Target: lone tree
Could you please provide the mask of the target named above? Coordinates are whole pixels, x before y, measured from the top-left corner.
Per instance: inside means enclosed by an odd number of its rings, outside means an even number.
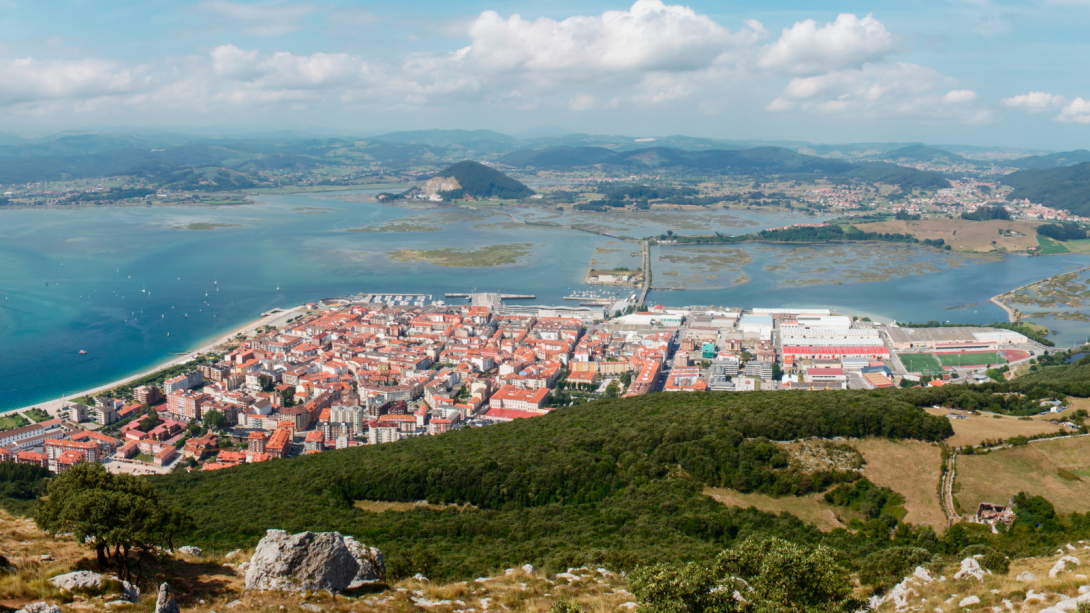
[[[39,527],[51,533],[73,533],[77,540],[93,544],[100,567],[113,569],[122,580],[139,583],[142,576],[142,560],[156,547],[174,548],[175,539],[194,527],[191,519],[180,507],[167,507],[159,502],[157,491],[144,480],[132,475],[110,473],[99,463],[80,463],[67,472],[52,479],[49,484],[46,497],[35,508],[34,519]]]

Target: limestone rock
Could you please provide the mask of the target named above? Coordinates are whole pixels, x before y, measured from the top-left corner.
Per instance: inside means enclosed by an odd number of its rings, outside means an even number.
[[[344,536],[343,541],[359,568],[349,587],[355,588],[365,584],[377,583],[385,581],[386,572],[382,552],[374,547],[368,547],[360,543],[350,536]]]
[[[160,587],[154,613],[181,613],[180,608],[174,595],[172,589],[168,583],[164,582]]]
[[[343,591],[352,583],[360,569],[359,565],[340,534],[336,532],[317,533],[307,532],[291,535],[282,530],[268,530],[266,536],[259,542],[246,573],[246,588],[263,591],[309,591],[327,590],[336,592]]]
[[[122,581],[122,599],[135,604],[140,602],[141,596],[140,588],[126,581]]]
[[[1055,578],[1059,573],[1067,570],[1067,563],[1076,566],[1080,565],[1080,560],[1074,556],[1066,555],[1059,559],[1049,572],[1049,578]]]
[[[965,598],[960,601],[958,607],[964,607],[980,603],[980,598],[974,595]]]
[[[954,575],[955,579],[972,578],[982,581],[985,574],[990,574],[990,572],[980,566],[977,560],[970,557],[962,560],[960,570]]]
[[[189,546],[182,546],[177,549],[177,551],[183,554],[200,558],[203,554],[203,550],[197,547]]]
[[[229,608],[233,608],[231,609],[241,606],[245,603],[237,599],[227,603],[226,607]]]
[[[88,571],[76,571],[51,578],[50,581],[56,588],[69,591],[77,589],[96,589],[102,586],[103,576],[100,574]]]
[[[921,566],[917,566],[914,571],[913,576],[919,581],[925,584],[933,581],[931,574],[925,568]]]
[[[242,553],[242,550],[238,549],[232,551],[227,553],[225,556],[225,560],[231,560],[235,558],[237,556]]]
[[[57,605],[44,602],[36,602],[27,605],[23,608],[15,612],[17,613],[61,613],[61,608]]]
[[[534,567],[530,564],[526,564],[522,566],[522,568],[523,572],[527,574],[533,574],[534,570]],[[599,569],[599,572],[601,572],[601,569]]]
[[[312,613],[323,613],[324,610],[319,606],[315,604],[311,603],[304,603],[299,607]]]
[[[1051,606],[1040,610],[1039,613],[1063,613],[1076,611],[1080,603],[1090,603],[1090,593],[1086,593],[1074,598],[1070,598],[1062,600]]]
[[[1029,582],[1036,581],[1037,577],[1031,572],[1027,571],[1023,571],[1015,578],[1019,581],[1025,582]]]

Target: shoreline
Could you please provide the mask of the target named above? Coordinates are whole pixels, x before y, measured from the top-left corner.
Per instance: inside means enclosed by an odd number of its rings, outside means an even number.
[[[204,344],[198,348],[187,352],[183,355],[159,363],[145,371],[135,374],[84,391],[64,395],[69,399],[93,394],[108,390],[155,373],[163,369],[190,361],[196,356],[211,352],[214,348],[231,340],[239,334],[247,334],[263,326],[302,310],[306,310],[304,304],[286,309],[274,308],[268,314],[232,330],[227,334]],[[24,407],[2,411],[0,415],[22,414],[31,409],[39,408],[54,416],[64,407],[65,400],[57,399],[38,403]]]

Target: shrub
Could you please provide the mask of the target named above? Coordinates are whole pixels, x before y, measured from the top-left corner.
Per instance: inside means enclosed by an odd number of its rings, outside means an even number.
[[[926,565],[932,558],[932,553],[928,550],[916,547],[894,547],[889,549],[875,552],[867,556],[862,562],[859,576],[861,584],[877,587],[886,588],[898,583],[918,566]]]
[[[658,565],[638,568],[632,573],[629,581],[633,593],[641,603],[639,609],[640,613],[729,613],[737,610],[739,603],[734,599],[732,590],[714,590],[718,585],[715,571],[695,563],[691,563],[680,569],[666,565]]]
[[[578,606],[567,600],[562,600],[553,603],[553,605],[549,608],[548,613],[582,613]]]
[[[1010,565],[1010,560],[1004,555],[993,548],[985,545],[975,544],[964,548],[958,554],[957,558],[960,560],[971,557],[982,556],[978,560],[979,564],[984,568],[996,574],[1004,575],[1008,573]]]

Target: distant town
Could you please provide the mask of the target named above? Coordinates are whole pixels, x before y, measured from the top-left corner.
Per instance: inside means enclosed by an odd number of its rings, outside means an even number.
[[[1049,347],[1004,327],[904,327],[817,308],[638,307],[629,301],[571,306],[506,305],[499,294],[469,294],[467,305],[450,305],[418,295],[361,295],[305,305],[280,327],[264,326],[253,334],[150,376],[97,395],[63,402],[48,414],[36,408],[15,417],[27,424],[0,432],[0,461],[39,464],[58,474],[81,462],[103,462],[111,471],[141,474],[174,470],[212,470],[347,447],[378,444],[545,415],[551,411],[596,400],[655,393],[870,389],[919,386],[969,385],[1006,377],[1012,370],[1030,368]],[[1042,412],[1056,409],[1057,402],[1042,401]]]

